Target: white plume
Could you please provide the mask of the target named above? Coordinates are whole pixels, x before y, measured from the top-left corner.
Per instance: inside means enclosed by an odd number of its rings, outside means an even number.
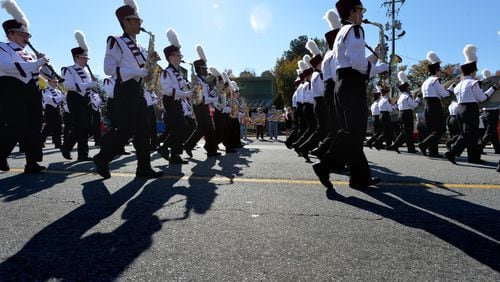
[[[217,77],[221,76],[221,73],[214,67],[210,67],[208,70],[208,72],[212,74],[213,76]]]
[[[401,84],[408,83],[409,80],[408,79],[404,71],[399,71],[398,74],[398,78]]]
[[[14,0],[3,0],[2,3],[2,7],[19,23],[27,27],[29,26],[29,22],[22,10],[20,8]]]
[[[380,85],[376,85],[375,87],[377,92],[374,93],[381,93],[382,95],[382,89]]]
[[[310,62],[311,58],[310,55],[307,54],[303,56],[303,60],[309,68],[310,66],[311,68]]]
[[[321,52],[317,45],[315,41],[310,39],[306,44],[306,48],[313,56],[314,57],[318,55],[321,55]]]
[[[198,53],[199,58],[205,62],[207,62],[207,59],[204,51],[203,46],[198,44],[197,46],[196,44],[196,49],[195,47],[197,53]]]
[[[224,82],[229,84],[230,82],[230,80],[228,74],[226,72],[222,72],[222,74],[221,74],[223,78]]]
[[[441,63],[441,61],[437,55],[434,51],[429,51],[427,54],[426,59],[427,57],[427,59],[431,64],[438,63],[438,62]]]
[[[236,81],[231,81],[230,84],[233,90],[234,91],[238,91],[239,89],[238,85],[237,85]]]
[[[88,46],[86,42],[85,36],[82,31],[78,30],[76,30],[74,35],[77,42],[79,46],[79,47],[86,51],[90,50],[89,49]]]
[[[488,69],[484,69],[481,73],[481,74],[483,78],[484,79],[488,78],[492,76],[491,71]]]
[[[299,76],[301,72],[300,68],[298,69],[296,69],[297,76]]]
[[[167,38],[171,45],[173,45],[179,48],[181,48],[181,45],[178,38],[177,34],[175,30],[171,28],[170,27],[167,31]]]
[[[324,19],[328,22],[332,30],[339,29],[341,28],[341,24],[339,18],[339,17],[335,11],[331,9],[329,10],[328,10],[323,18]]]
[[[464,54],[466,61],[465,63],[477,62],[478,58],[477,57],[476,51],[477,53],[477,48],[475,45],[469,44],[465,46],[463,50],[463,54]]]
[[[127,5],[131,7],[137,14],[139,11],[137,4],[135,0],[124,0],[125,5]]]
[[[301,73],[308,69],[309,67],[307,63],[302,60],[300,60],[299,62],[298,60],[298,65]]]

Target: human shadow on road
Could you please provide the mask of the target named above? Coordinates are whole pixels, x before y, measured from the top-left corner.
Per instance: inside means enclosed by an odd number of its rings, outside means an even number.
[[[171,188],[178,179],[156,180],[148,183],[145,187],[146,179],[136,178],[114,193],[110,194],[104,183],[100,180],[84,183],[82,191],[85,203],[45,228],[30,239],[21,250],[0,264],[0,280],[28,281],[56,279],[73,281],[80,280],[91,280],[110,281],[114,280],[152,244],[152,235],[162,228],[162,224],[154,213],[161,208],[173,195],[185,193],[185,187]],[[108,230],[116,220],[103,221],[112,216],[124,203],[128,203],[118,227],[109,232],[92,231],[93,227],[99,230]],[[139,195],[130,201],[140,191]]]
[[[500,238],[500,211],[469,202],[461,199],[455,195],[451,196],[434,193],[427,187],[419,186],[416,182],[415,186],[393,187],[381,185],[380,188],[368,188],[359,191],[383,203],[382,205],[356,197],[345,197],[333,191],[327,191],[327,198],[331,200],[341,202],[384,217],[409,227],[423,230],[458,248],[471,257],[495,270],[500,272],[500,261],[498,257],[500,246],[498,242]]]
[[[20,173],[15,175],[0,179],[0,199],[6,202],[9,202],[25,198],[51,188],[58,184],[63,182],[67,179],[68,175],[63,173],[59,174],[48,173],[30,174]],[[50,164],[47,169],[50,170],[59,165],[57,164]]]

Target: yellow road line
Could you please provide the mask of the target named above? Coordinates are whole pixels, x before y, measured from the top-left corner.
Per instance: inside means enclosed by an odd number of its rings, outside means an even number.
[[[252,183],[275,184],[304,185],[322,185],[318,180],[284,179],[262,178],[235,178],[216,176],[218,177],[202,176],[188,176],[164,175],[159,179],[191,181],[200,181],[240,183]],[[417,187],[455,189],[500,189],[500,184],[471,184],[449,183],[436,183],[414,182],[381,182],[381,185],[385,186],[410,187]],[[52,170],[46,170],[45,173],[72,175],[71,178],[74,178],[91,174],[97,175],[94,171],[89,171]],[[115,177],[135,177],[135,173],[123,172],[112,172],[111,175]],[[348,181],[331,181],[335,185],[348,185]],[[11,168],[9,172],[23,172],[23,169],[17,168]]]

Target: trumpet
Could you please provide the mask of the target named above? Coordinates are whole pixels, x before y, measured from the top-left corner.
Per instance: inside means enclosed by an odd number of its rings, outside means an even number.
[[[50,70],[52,74],[58,81],[58,83],[63,83],[65,79],[63,78],[54,70],[53,66],[47,63],[44,65]],[[42,54],[35,49],[31,43],[30,41],[26,42],[30,49],[34,52],[38,59],[42,57]]]

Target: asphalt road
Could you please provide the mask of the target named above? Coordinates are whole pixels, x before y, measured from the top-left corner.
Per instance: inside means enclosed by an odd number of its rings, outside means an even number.
[[[202,147],[193,152],[195,156],[188,165],[171,165],[153,153],[153,166],[167,173],[162,179],[146,180],[134,178],[136,156],[123,156],[111,163],[112,177],[103,181],[94,171],[92,163],[65,162],[59,152],[47,144],[43,164],[48,165],[48,171],[39,175],[26,175],[22,173],[24,162],[22,155],[16,153],[8,160],[12,171],[0,174],[0,281],[39,280],[217,281],[268,280],[275,281],[362,280],[419,280],[500,281],[500,174],[494,169],[500,157],[487,148],[486,165],[472,165],[459,158],[458,165],[418,155],[365,149],[374,175],[382,178],[383,182],[376,188],[357,190],[348,188],[346,175],[331,175],[336,192],[326,192],[314,176],[311,166],[280,142],[253,141],[236,153],[206,160]]]

